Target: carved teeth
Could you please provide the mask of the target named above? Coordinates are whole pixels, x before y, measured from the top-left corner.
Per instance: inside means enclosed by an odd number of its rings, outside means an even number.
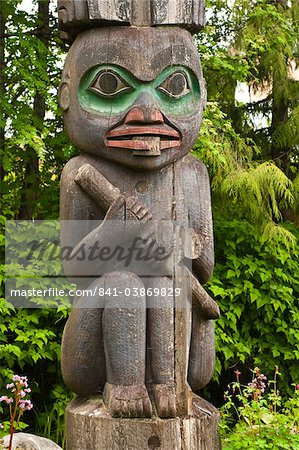
[[[135,156],[158,156],[161,154],[160,143],[161,142],[160,137],[148,137],[142,136],[144,137],[137,137],[133,138],[134,141],[141,142],[145,143],[147,148],[134,151],[133,154]]]
[[[128,136],[119,136],[118,139],[108,137],[105,143],[108,148],[121,149],[127,149],[133,151],[133,155],[138,156],[159,156],[163,150],[172,148],[176,148],[180,147],[181,143],[180,139],[165,139],[165,136],[148,136],[141,135],[137,136],[130,136],[128,139]]]

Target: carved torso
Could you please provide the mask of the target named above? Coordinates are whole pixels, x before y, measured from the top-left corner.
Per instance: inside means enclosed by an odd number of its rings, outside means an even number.
[[[61,182],[61,220],[104,220],[105,212],[78,186],[74,180],[76,173],[83,164],[90,163],[127,197],[132,196],[138,197],[142,203],[148,207],[155,219],[175,220],[187,227],[191,227],[202,236],[204,241],[203,250],[199,263],[200,269],[195,270],[201,282],[205,283],[211,275],[213,268],[213,241],[209,186],[209,180],[206,168],[201,162],[189,155],[160,170],[143,172],[125,168],[111,162],[85,154],[72,159],[65,167]],[[83,237],[80,233],[80,228],[78,227],[79,235],[73,235],[73,245],[77,244]]]

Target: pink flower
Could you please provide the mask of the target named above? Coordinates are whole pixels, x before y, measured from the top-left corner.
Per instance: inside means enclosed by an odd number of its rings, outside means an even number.
[[[26,392],[22,390],[20,391],[20,395],[22,398],[26,396]]]
[[[30,400],[26,400],[26,399],[24,400],[19,400],[19,408],[23,410],[23,411],[27,410],[31,410],[33,407],[33,405]]]
[[[0,429],[3,429],[4,428],[3,424],[0,423]]]
[[[14,400],[13,399],[8,397],[9,396],[1,396],[0,398],[0,402],[4,402],[2,401],[6,402],[6,404],[14,403],[13,402]]]
[[[239,383],[239,377],[241,374],[241,372],[237,369],[234,373],[236,374],[236,378]]]
[[[11,383],[6,385],[6,389],[9,389],[7,390],[14,388],[15,387],[14,383]]]
[[[24,388],[24,392],[29,393],[31,392],[31,389],[30,388],[26,388],[25,390]]]
[[[22,386],[28,387],[27,381],[28,381],[27,377],[25,376],[14,375],[12,379],[14,382],[18,383]]]

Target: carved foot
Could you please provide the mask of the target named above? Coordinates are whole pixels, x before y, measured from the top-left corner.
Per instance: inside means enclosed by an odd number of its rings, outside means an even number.
[[[106,383],[104,391],[104,402],[111,416],[115,417],[132,418],[151,417],[152,413],[152,407],[146,387],[142,385],[125,386]]]
[[[176,401],[175,388],[173,385],[159,384],[153,386],[153,394],[158,416],[161,418],[171,418],[176,417]]]

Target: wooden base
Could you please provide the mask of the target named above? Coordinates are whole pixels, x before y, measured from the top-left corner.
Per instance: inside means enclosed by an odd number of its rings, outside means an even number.
[[[186,418],[167,419],[163,420],[156,417],[149,419],[119,419],[111,418],[105,407],[101,398],[83,399],[77,398],[69,404],[66,411],[67,427],[67,450],[197,450],[221,450],[221,444],[217,429],[220,417],[218,410],[200,397],[193,395],[193,415]]]

